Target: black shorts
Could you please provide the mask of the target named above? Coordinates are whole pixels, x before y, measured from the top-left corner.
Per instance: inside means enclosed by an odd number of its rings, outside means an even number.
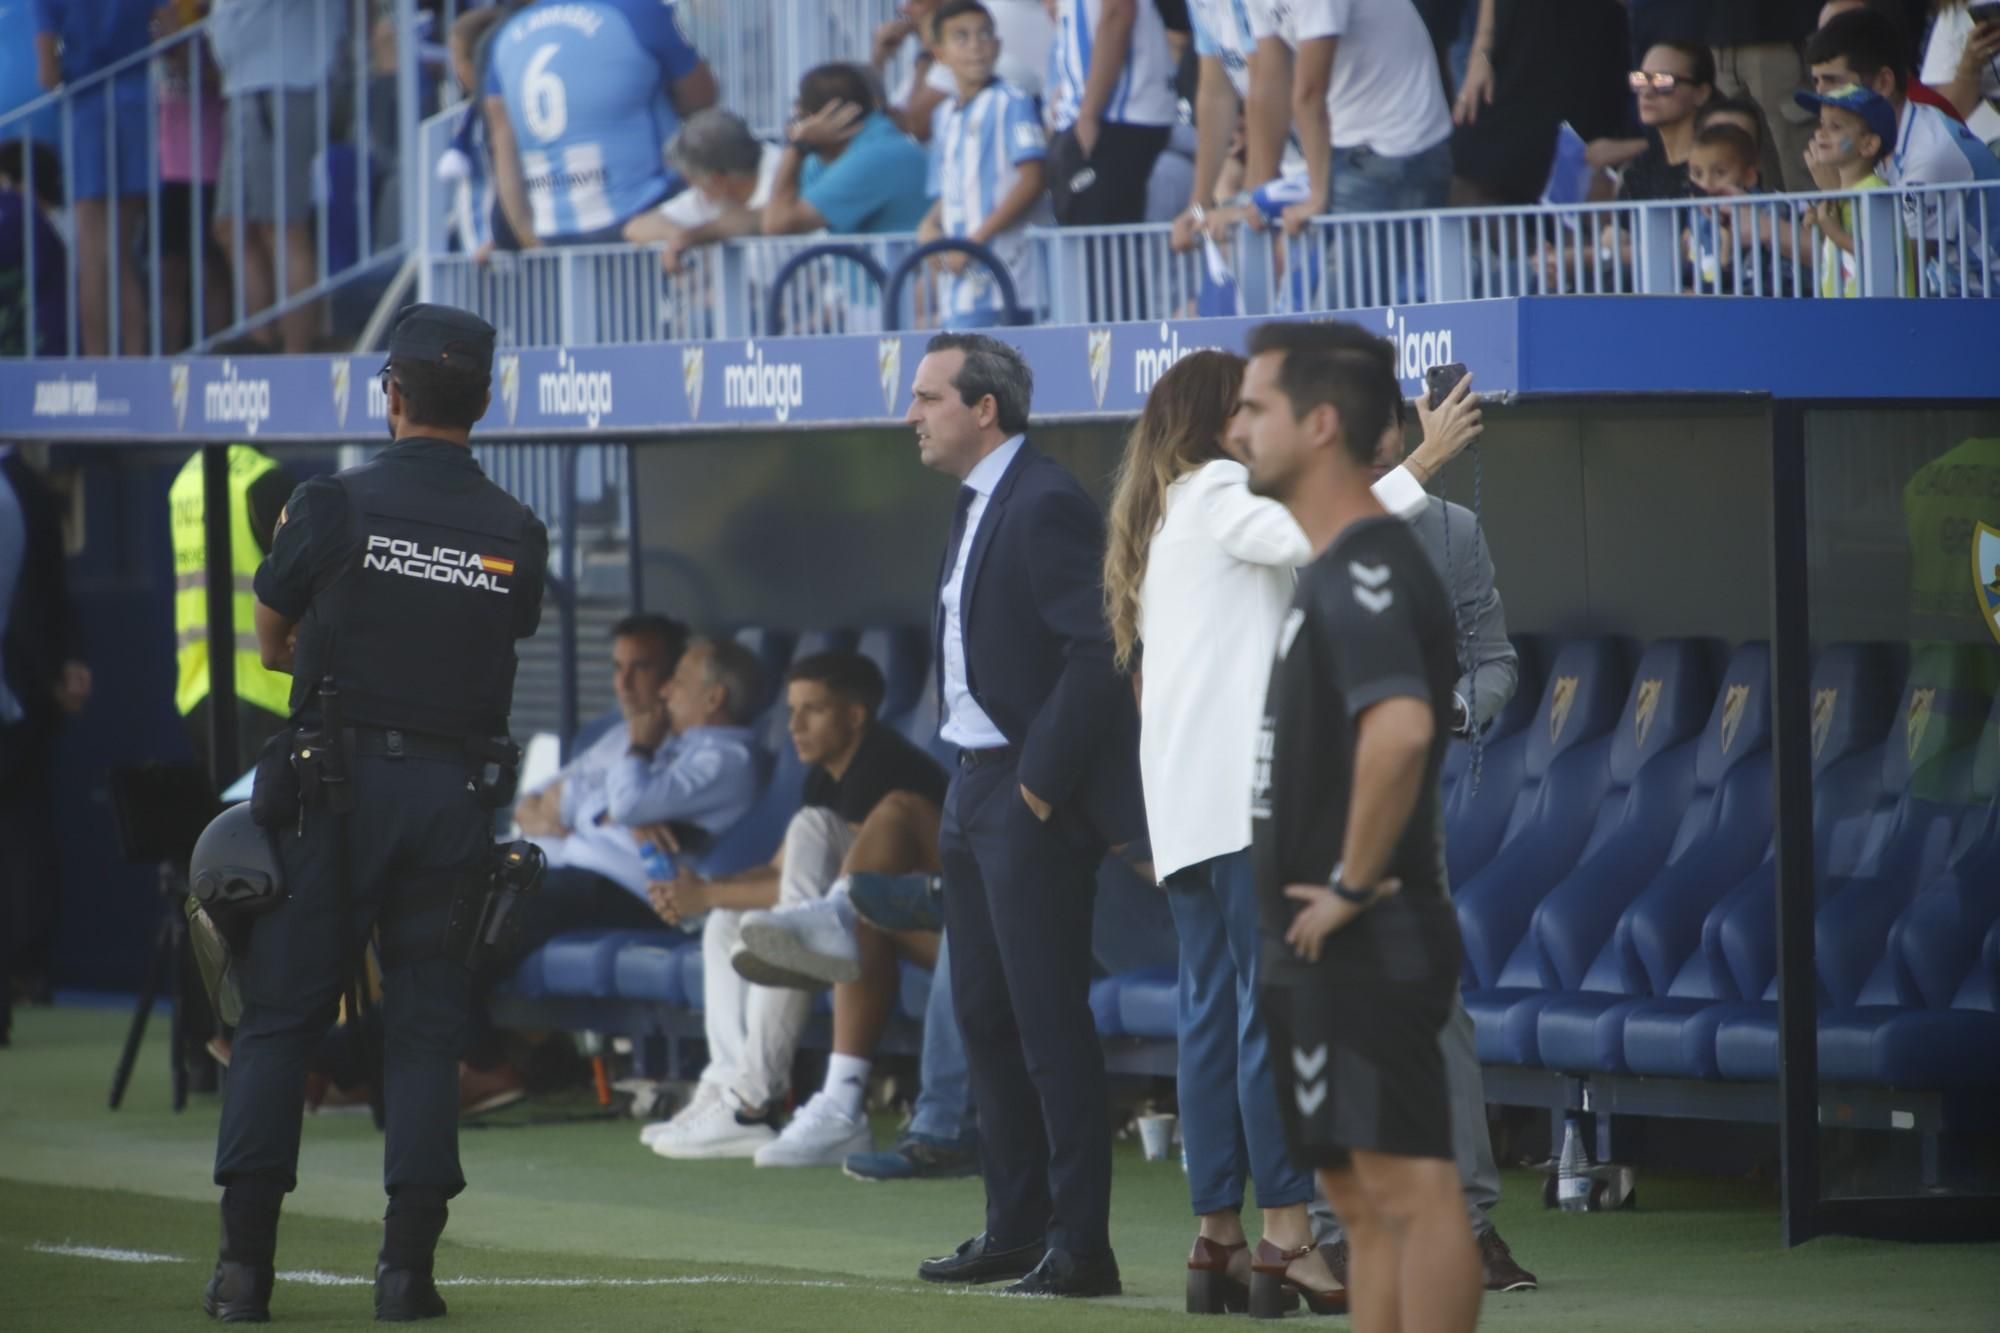
[[[216,191],[213,183],[162,182],[159,188],[159,226],[161,254],[174,257],[190,257],[197,235],[205,251],[212,258],[220,257],[221,252],[214,242],[211,229],[216,205]]]
[[[1403,1156],[1453,1159],[1450,1104],[1438,1036],[1449,1014],[1455,977],[1444,981],[1393,982],[1356,977],[1352,980],[1311,980],[1262,988],[1272,1067],[1276,1076],[1279,1108],[1292,1160],[1302,1171],[1346,1167],[1354,1150]]]

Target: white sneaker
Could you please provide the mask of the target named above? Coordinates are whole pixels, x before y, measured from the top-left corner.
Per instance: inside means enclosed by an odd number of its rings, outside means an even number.
[[[782,1133],[755,1153],[754,1164],[761,1167],[840,1166],[849,1155],[873,1151],[872,1133],[865,1117],[850,1117],[833,1098],[822,1092],[811,1098],[794,1116]]]
[[[682,1132],[704,1107],[722,1096],[721,1090],[717,1085],[704,1081],[698,1083],[691,1099],[672,1117],[651,1122],[643,1127],[639,1137],[642,1144],[651,1148],[660,1138]]]
[[[742,979],[752,984],[769,987],[822,991],[826,989],[826,984],[815,978],[775,966],[750,951],[739,939],[729,958],[733,969]],[[770,911],[756,911],[745,915],[746,925],[751,918],[771,916]]]
[[[778,911],[746,915],[741,925],[741,939],[745,951],[781,972],[802,975],[827,985],[858,981],[860,974],[858,950],[845,904],[824,900]]]
[[[753,1157],[759,1149],[773,1142],[778,1134],[765,1121],[745,1122],[738,1117],[739,1101],[726,1092],[693,1113],[684,1127],[656,1139],[651,1148],[657,1155],[674,1160],[693,1160]]]

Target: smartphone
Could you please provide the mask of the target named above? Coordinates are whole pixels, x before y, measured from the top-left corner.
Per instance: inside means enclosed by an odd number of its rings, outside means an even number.
[[[1435,411],[1469,371],[1466,364],[1454,362],[1433,367],[1426,372],[1427,401],[1429,409]]]

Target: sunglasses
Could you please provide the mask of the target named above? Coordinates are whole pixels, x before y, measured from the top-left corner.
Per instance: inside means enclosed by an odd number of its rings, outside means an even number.
[[[1650,91],[1663,95],[1671,94],[1682,86],[1692,86],[1694,81],[1684,76],[1666,72],[1650,72],[1642,70],[1632,70],[1628,76],[1629,87],[1636,95]]]

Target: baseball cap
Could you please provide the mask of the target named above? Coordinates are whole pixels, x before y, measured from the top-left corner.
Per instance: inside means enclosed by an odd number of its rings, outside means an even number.
[[[425,362],[458,372],[490,379],[496,333],[492,325],[471,312],[441,304],[422,303],[405,306],[398,314],[387,341],[390,359]]]
[[[1823,92],[1802,90],[1795,94],[1795,102],[1803,108],[1816,111],[1822,105],[1834,106],[1860,116],[1870,131],[1881,139],[1885,147],[1893,146],[1897,137],[1897,115],[1893,106],[1880,94],[1852,83]]]

